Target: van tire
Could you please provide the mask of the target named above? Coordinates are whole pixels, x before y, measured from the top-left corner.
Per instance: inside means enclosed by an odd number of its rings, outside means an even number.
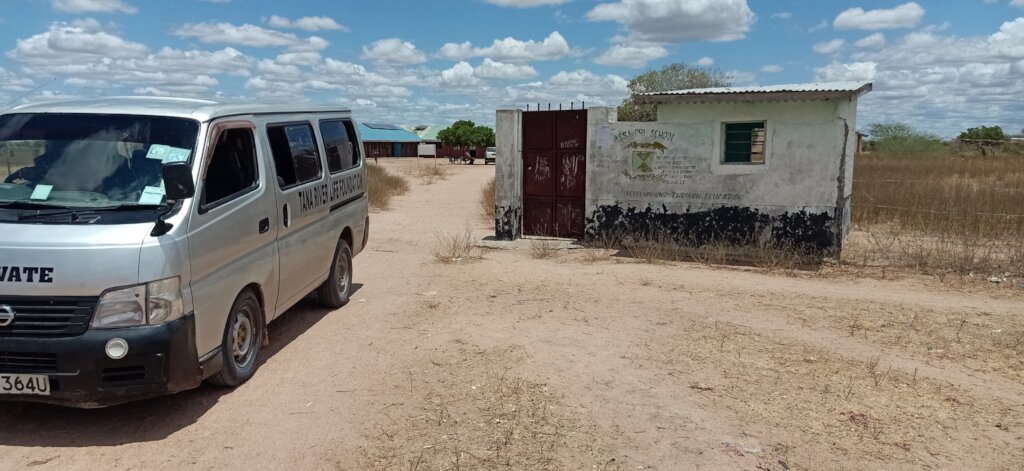
[[[260,303],[255,294],[247,288],[236,299],[232,306],[223,335],[221,353],[223,357],[223,366],[221,370],[208,378],[211,383],[219,386],[230,387],[238,386],[252,377],[257,369],[258,355],[262,343],[264,326],[262,319]],[[242,339],[238,336],[244,334],[247,338]]]
[[[339,239],[333,259],[329,276],[317,290],[319,299],[327,308],[340,308],[349,302],[351,293],[353,269],[352,264],[352,251],[346,239]]]

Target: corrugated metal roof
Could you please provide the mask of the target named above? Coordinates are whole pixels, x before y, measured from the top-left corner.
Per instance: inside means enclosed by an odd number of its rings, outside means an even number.
[[[413,125],[405,124],[400,127],[416,134],[424,141],[438,141],[437,134],[442,130],[450,126],[428,125]]]
[[[717,101],[746,101],[816,99],[852,98],[865,94],[872,89],[872,83],[856,82],[835,82],[827,83],[792,84],[767,86],[707,88],[645,93],[639,95],[642,102],[658,102],[666,99],[691,102],[702,101],[706,102]]]
[[[360,136],[364,142],[401,142],[406,143],[417,142],[421,142],[421,138],[412,132],[400,128],[396,126],[375,124],[369,125],[360,122]],[[378,129],[382,127],[388,127],[388,129]]]

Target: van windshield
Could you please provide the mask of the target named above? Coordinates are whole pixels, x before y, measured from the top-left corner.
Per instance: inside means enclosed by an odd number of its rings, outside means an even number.
[[[23,113],[0,116],[0,207],[36,205],[46,207],[101,208],[161,205],[165,203],[162,175],[163,163],[177,161],[191,162],[200,125],[196,120],[166,117],[122,115]]]

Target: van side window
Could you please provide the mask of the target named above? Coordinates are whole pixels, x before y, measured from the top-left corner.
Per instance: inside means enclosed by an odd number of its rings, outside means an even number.
[[[207,206],[228,200],[256,187],[258,180],[258,174],[253,131],[248,128],[225,129],[219,136],[206,171],[201,202],[201,207]]]
[[[359,151],[356,144],[354,131],[351,121],[333,120],[320,122],[320,129],[327,155],[327,162],[329,170],[332,174],[357,167],[359,163]]]
[[[275,164],[279,184],[282,188],[286,188],[316,180],[321,176],[321,165],[312,126],[307,123],[299,124],[273,125],[267,127],[267,132]]]

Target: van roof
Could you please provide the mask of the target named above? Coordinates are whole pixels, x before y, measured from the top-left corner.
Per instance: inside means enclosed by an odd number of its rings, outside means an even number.
[[[258,114],[340,113],[351,113],[347,108],[301,104],[282,104],[236,103],[184,98],[162,97],[108,97],[103,98],[46,101],[17,106],[4,112],[33,113],[85,113],[165,116],[188,118],[204,121],[222,117]]]

